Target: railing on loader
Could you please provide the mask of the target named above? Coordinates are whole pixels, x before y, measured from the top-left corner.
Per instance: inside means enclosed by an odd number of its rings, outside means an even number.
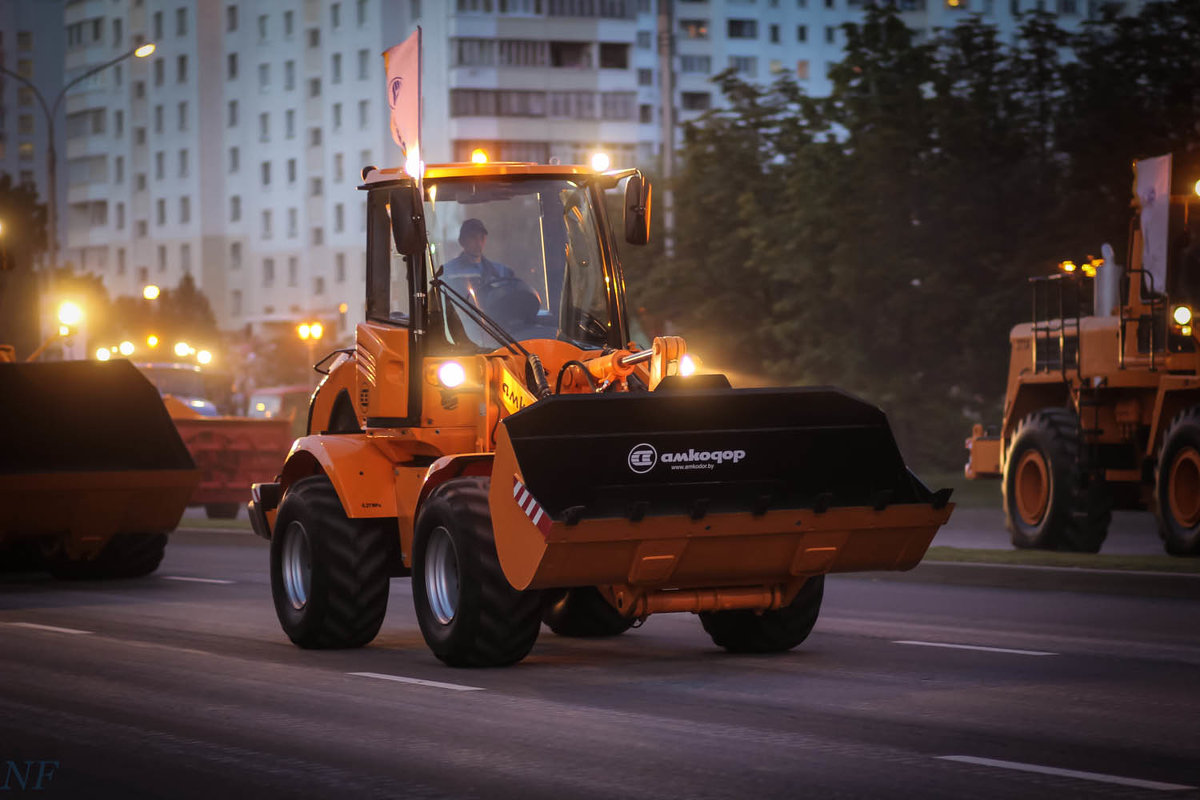
[[[1082,383],[1080,318],[1091,314],[1091,291],[1084,291],[1084,285],[1091,286],[1091,279],[1074,273],[1060,273],[1048,276],[1029,277],[1033,289],[1032,318],[1032,355],[1034,371],[1039,373],[1060,371],[1064,381],[1069,381],[1068,372],[1073,369]]]

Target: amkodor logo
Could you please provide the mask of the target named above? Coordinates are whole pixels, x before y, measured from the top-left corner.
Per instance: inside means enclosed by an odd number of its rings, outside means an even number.
[[[651,445],[647,443],[642,443],[637,445],[629,452],[627,461],[630,469],[634,472],[639,474],[643,474],[650,471],[657,464],[658,456],[656,449]]]

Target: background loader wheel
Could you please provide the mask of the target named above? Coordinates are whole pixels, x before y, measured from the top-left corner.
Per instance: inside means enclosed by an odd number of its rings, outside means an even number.
[[[1025,418],[1018,427],[1006,460],[1003,481],[1003,502],[1007,526],[1014,546],[1021,549],[1032,548],[1094,553],[1099,551],[1106,536],[1111,517],[1111,505],[1104,493],[1102,483],[1093,481],[1089,486],[1082,465],[1079,426],[1075,413],[1061,407],[1038,410]]]
[[[568,637],[595,638],[615,636],[625,632],[634,624],[635,620],[624,616],[608,603],[595,587],[580,587],[548,593],[542,613],[542,621],[557,635]]]
[[[1183,411],[1176,416],[1166,430],[1158,461],[1153,508],[1166,551],[1171,555],[1200,556],[1200,405]]]
[[[47,566],[54,578],[68,580],[113,579],[142,577],[155,571],[163,560],[168,534],[125,533],[114,535],[97,557],[91,560],[69,560],[60,555],[49,558]]]
[[[467,667],[507,666],[523,659],[531,651],[540,630],[542,592],[515,590],[503,574],[496,551],[488,505],[489,478],[471,477],[449,480],[432,493],[421,509],[415,530],[413,560],[413,593],[415,610],[423,636],[436,657],[450,666]]]
[[[733,653],[767,653],[787,651],[802,643],[811,632],[817,620],[823,596],[824,575],[809,577],[791,604],[784,608],[757,613],[749,610],[737,610],[710,612],[700,612],[699,617],[704,628],[715,644]]]
[[[243,504],[234,502],[232,503],[210,503],[205,505],[205,509],[206,517],[210,519],[236,519]]]
[[[289,488],[280,506],[271,543],[271,585],[277,616],[286,635],[300,647],[318,649],[362,647],[375,638],[385,617],[389,592],[391,539],[398,535],[387,519],[347,519],[335,489],[324,475],[299,480]]]

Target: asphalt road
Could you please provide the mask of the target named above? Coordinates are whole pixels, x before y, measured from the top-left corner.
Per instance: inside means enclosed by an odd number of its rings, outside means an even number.
[[[1012,548],[1009,534],[1004,526],[1004,514],[1000,508],[976,508],[958,507],[954,511],[948,523],[940,529],[932,545],[965,548],[1008,550]],[[1127,555],[1163,555],[1165,551],[1152,513],[1143,511],[1115,511],[1107,536],[1101,549],[1101,553]]]
[[[413,616],[408,580],[395,579],[389,615],[377,642],[359,651],[309,652],[292,647],[278,627],[270,600],[265,545],[247,534],[177,535],[158,574],[139,581],[65,584],[32,574],[0,579],[0,771],[0,790],[40,797],[366,797],[677,798],[916,797],[923,798],[1200,797],[1200,601],[835,577],[828,582],[823,614],[811,639],[792,653],[768,657],[729,656],[713,647],[692,615],[663,615],[613,641],[568,640],[545,631],[529,659],[514,668],[478,671],[446,669],[427,652]]]

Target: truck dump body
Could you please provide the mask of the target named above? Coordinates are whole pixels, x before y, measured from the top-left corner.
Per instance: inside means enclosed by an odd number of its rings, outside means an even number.
[[[78,545],[100,547],[112,534],[165,532],[175,528],[199,479],[197,471],[154,387],[128,361],[0,364],[0,443],[0,537],[23,535],[66,535]]]

